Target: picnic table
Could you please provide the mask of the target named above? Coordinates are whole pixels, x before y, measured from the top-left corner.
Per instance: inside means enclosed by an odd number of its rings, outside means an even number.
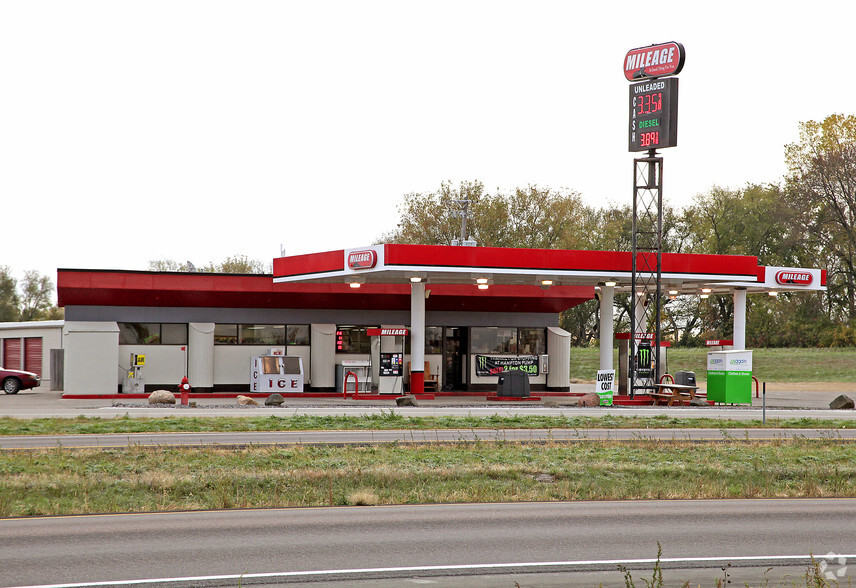
[[[688,402],[696,397],[696,392],[699,386],[670,383],[659,383],[654,385],[657,391],[647,394],[654,399],[655,404],[662,403],[672,407],[676,402],[681,404]]]

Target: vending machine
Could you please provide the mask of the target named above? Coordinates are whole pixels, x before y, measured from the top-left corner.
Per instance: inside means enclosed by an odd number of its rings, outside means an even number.
[[[304,375],[302,357],[297,356],[265,355],[251,357],[250,374],[250,391],[264,393],[304,393]]]

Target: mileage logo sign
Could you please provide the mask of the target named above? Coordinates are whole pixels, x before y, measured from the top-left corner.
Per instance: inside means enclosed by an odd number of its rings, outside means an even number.
[[[627,54],[624,61],[624,75],[628,81],[638,81],[642,79],[675,75],[681,71],[685,60],[685,52],[683,47],[680,43],[671,42],[632,49]]]

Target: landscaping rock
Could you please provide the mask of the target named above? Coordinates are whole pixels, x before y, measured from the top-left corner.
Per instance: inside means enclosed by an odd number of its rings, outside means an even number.
[[[702,407],[710,407],[711,405],[703,398],[696,397],[691,399],[688,403],[689,406]]]
[[[580,407],[596,407],[600,405],[600,398],[598,394],[592,393],[587,394],[579,398],[578,405]]]
[[[156,390],[149,395],[148,400],[149,404],[176,404],[176,398],[174,394],[166,390]]]
[[[239,405],[250,406],[256,406],[260,404],[252,398],[242,395],[238,395],[236,399]]]
[[[264,404],[267,406],[280,406],[286,401],[279,393],[275,393],[268,396],[265,400]]]
[[[831,401],[829,405],[830,409],[852,409],[856,408],[856,403],[854,403],[854,400],[844,394],[840,395],[832,401]]]
[[[411,406],[415,407],[418,406],[417,400],[416,400],[415,396],[411,395],[401,396],[396,398],[396,402],[397,406]]]

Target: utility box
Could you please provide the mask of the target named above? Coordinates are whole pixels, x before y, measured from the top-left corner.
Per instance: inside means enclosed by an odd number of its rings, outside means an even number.
[[[696,386],[696,376],[695,372],[689,371],[677,371],[674,376],[675,380],[675,384],[680,385],[692,386]]]
[[[530,396],[530,385],[528,373],[518,370],[502,371],[498,376],[497,391],[497,396],[506,397],[521,397],[526,398]]]
[[[752,368],[752,350],[734,350],[732,351],[714,351],[708,352],[707,367],[707,399],[718,403],[739,404],[751,404]]]

